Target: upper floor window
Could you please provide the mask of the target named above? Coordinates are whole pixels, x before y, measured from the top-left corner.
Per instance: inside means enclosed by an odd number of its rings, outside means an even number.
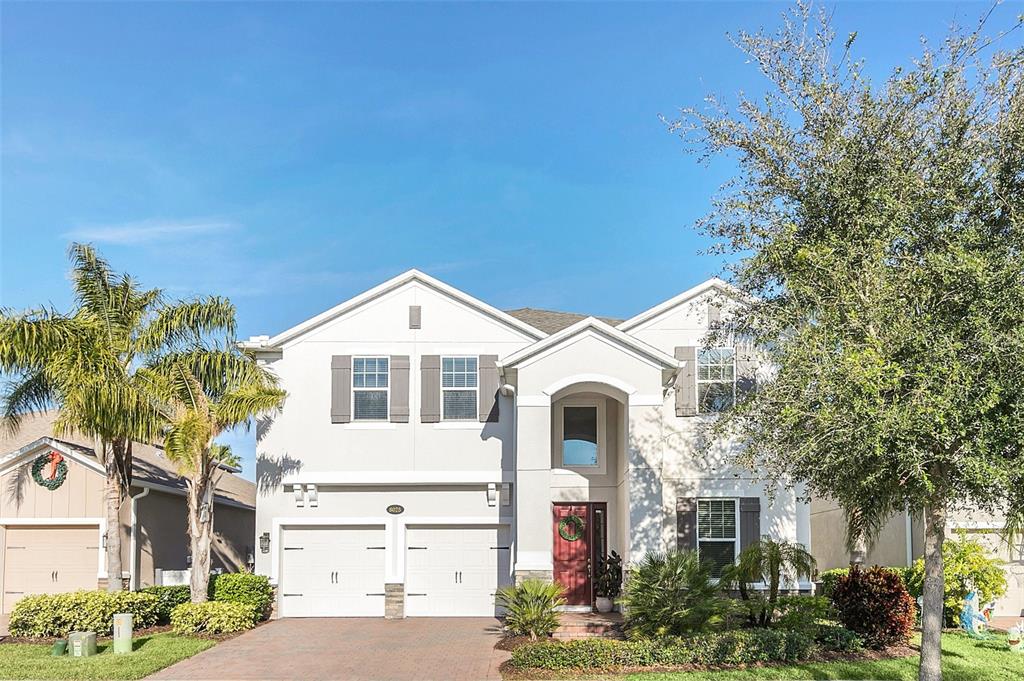
[[[598,407],[589,405],[583,406],[573,406],[565,405],[562,411],[563,424],[562,465],[568,467],[595,467],[599,465],[598,428]]]
[[[698,412],[703,413],[724,411],[734,405],[736,394],[736,383],[735,350],[731,348],[710,348],[698,350],[697,364]]]
[[[724,567],[735,562],[738,533],[737,518],[737,499],[700,499],[698,503],[697,523],[698,549],[701,559],[712,563],[712,576],[719,578]]]
[[[441,381],[443,413],[443,420],[476,420],[478,416],[478,357],[442,357]]]
[[[353,420],[387,420],[388,416],[389,382],[389,357],[354,357],[352,368],[353,404],[354,408],[353,415]]]

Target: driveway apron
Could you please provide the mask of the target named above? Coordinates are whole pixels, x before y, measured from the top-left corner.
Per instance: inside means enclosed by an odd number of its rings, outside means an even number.
[[[508,656],[508,652],[493,650],[500,637],[500,623],[494,618],[413,618],[401,620],[387,620],[376,618],[297,618],[275,620],[165,669],[148,678],[170,680],[231,680],[336,679],[368,681],[477,681],[500,679],[499,666]]]

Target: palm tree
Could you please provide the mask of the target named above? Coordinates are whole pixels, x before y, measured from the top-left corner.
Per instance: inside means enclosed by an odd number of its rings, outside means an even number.
[[[231,463],[230,448],[215,443],[215,439],[226,430],[241,425],[248,425],[252,418],[279,408],[287,394],[277,386],[277,379],[248,354],[227,343],[223,348],[197,346],[163,356],[140,371],[152,394],[157,395],[161,403],[161,412],[167,423],[164,442],[165,452],[186,479],[188,506],[188,523],[192,560],[190,586],[192,602],[207,601],[214,514],[213,495],[225,463]]]
[[[132,442],[154,442],[160,436],[161,420],[136,371],[149,358],[211,332],[234,332],[234,308],[226,299],[214,297],[167,304],[160,289],[143,290],[129,275],[113,273],[109,265],[90,245],[72,244],[69,249],[75,308],[68,314],[45,308],[21,313],[0,309],[0,370],[13,378],[0,397],[0,419],[9,432],[17,432],[24,415],[57,407],[59,414],[54,425],[57,436],[78,432],[97,440],[96,455],[105,469],[106,559],[109,591],[122,589],[120,510],[132,480]]]
[[[749,609],[750,624],[757,626],[768,626],[772,620],[783,574],[799,577],[809,577],[815,568],[815,559],[806,550],[802,544],[783,541],[776,541],[764,535],[759,541],[750,545],[741,552],[736,563],[725,567],[720,582],[723,588],[737,588],[743,601],[763,600],[763,596],[758,599],[751,598],[750,585],[760,582],[768,585],[768,597],[766,602],[760,603],[760,607]]]

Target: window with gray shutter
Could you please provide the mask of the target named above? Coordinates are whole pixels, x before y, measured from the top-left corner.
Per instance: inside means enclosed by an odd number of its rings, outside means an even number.
[[[696,346],[681,346],[674,349],[674,355],[682,364],[676,379],[675,390],[675,410],[676,416],[693,416],[697,414],[697,404],[695,374],[697,351]]]
[[[388,420],[389,362],[389,357],[354,357],[352,366],[353,418],[357,420]]]
[[[478,357],[442,357],[441,364],[442,417],[445,421],[470,420],[477,421],[478,365]]]
[[[740,499],[740,530],[741,534],[740,543],[740,551],[760,541],[761,536],[760,523],[760,518],[761,506],[759,497],[745,497]]]
[[[391,422],[400,423],[405,423],[409,421],[409,356],[390,356],[390,406],[389,413]]]
[[[737,516],[737,499],[732,499],[698,499],[697,522],[698,550],[702,559],[712,564],[712,577],[720,577],[724,567],[735,562],[737,554],[738,527]]]
[[[677,539],[677,550],[695,550],[697,546],[697,499],[688,497],[678,497],[676,505]]]
[[[479,360],[479,422],[499,422],[499,398],[498,393],[500,386],[497,365],[498,355],[480,355]]]
[[[351,421],[352,414],[351,407],[351,390],[352,386],[351,375],[351,356],[346,355],[342,356],[333,356],[331,366],[331,423],[347,423]]]

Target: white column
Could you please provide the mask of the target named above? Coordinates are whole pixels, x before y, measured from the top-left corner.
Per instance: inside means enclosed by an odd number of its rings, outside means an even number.
[[[534,398],[529,402],[519,404],[517,416],[516,489],[516,553],[514,570],[517,580],[526,577],[539,577],[551,579],[553,569],[552,554],[551,472],[551,402]]]

